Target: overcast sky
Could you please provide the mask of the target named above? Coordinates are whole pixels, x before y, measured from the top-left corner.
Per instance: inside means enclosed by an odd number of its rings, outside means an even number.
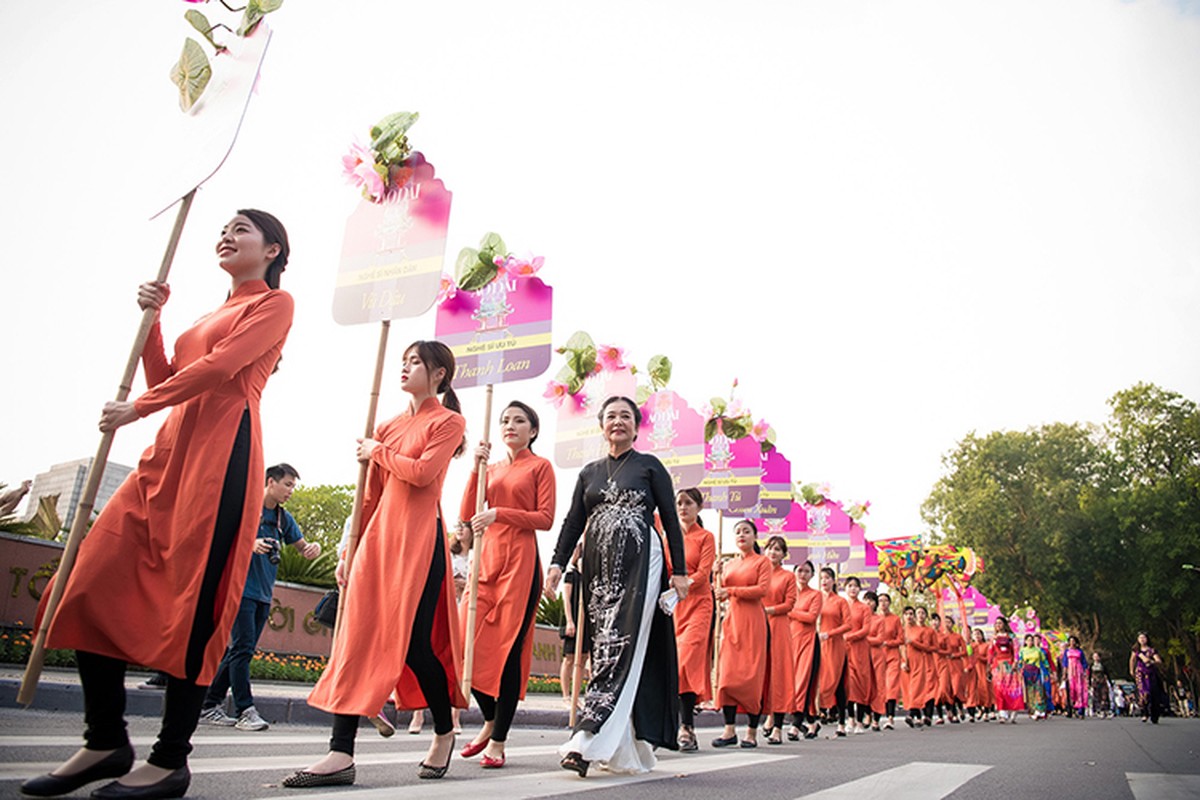
[[[323,3],[290,1],[270,19],[275,34],[241,138],[228,162],[198,195],[179,250],[163,325],[168,342],[224,298],[228,283],[212,255],[217,232],[238,206],[270,209],[289,227],[293,254],[283,285],[296,297],[296,316],[284,361],[263,397],[266,460],[292,462],[308,484],[354,481],[353,445],[364,424],[378,327],[338,327],[329,313],[343,227],[359,196],[341,177],[341,154],[379,118],[398,109],[421,112],[410,136],[454,194],[447,256],[495,229],[515,251],[545,255],[542,277],[555,288],[555,343],[579,329],[627,348],[639,366],[659,352],[675,361],[673,388],[698,406],[739,378],[742,400],[775,426],[798,481],[829,481],[838,500],[871,500],[870,539],[923,531],[918,509],[941,472],[941,457],[971,430],[1020,429],[1052,421],[1103,422],[1112,393],[1145,380],[1200,400],[1200,21],[1194,4],[1164,2],[627,2]],[[0,480],[10,484],[96,450],[99,407],[114,395],[138,321],[134,288],[156,272],[173,213],[151,222],[155,185],[172,167],[155,132],[162,117],[179,114],[167,73],[182,43],[184,2],[5,4],[0,12],[1,225],[6,383],[0,405]],[[120,431],[111,458],[132,466],[165,417],[162,413]],[[542,453],[552,454],[553,413],[540,397],[548,375],[497,389],[498,404],[517,396],[545,409]],[[406,343],[433,334],[433,314],[393,323],[392,366]],[[385,375],[381,420],[405,404],[394,366]],[[458,505],[468,465],[460,460],[446,482],[446,512]],[[471,436],[481,432],[482,389],[463,396]],[[576,474],[559,470],[562,503]],[[170,158],[188,160],[188,141],[177,141]]]

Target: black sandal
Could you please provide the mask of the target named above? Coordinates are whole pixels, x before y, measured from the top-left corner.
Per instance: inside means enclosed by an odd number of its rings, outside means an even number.
[[[564,769],[576,772],[581,778],[586,776],[591,762],[583,759],[581,753],[572,751],[561,759],[560,766]]]

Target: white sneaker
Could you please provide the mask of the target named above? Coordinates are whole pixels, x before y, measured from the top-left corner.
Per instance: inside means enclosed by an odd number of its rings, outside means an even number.
[[[261,717],[254,706],[251,706],[241,712],[234,725],[234,727],[240,730],[251,731],[257,731],[266,730],[269,726],[267,722]]]
[[[201,724],[217,726],[233,726],[238,720],[226,714],[220,706],[214,706],[207,709],[203,709],[198,720]]]

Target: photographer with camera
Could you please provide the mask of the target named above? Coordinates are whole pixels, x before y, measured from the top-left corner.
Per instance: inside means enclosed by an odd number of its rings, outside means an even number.
[[[321,554],[321,545],[316,542],[306,542],[294,519],[282,506],[292,495],[299,477],[298,472],[289,464],[281,463],[267,469],[263,508],[241,603],[232,630],[231,639],[214,678],[206,694],[200,716],[201,723],[253,731],[265,730],[269,727],[256,710],[250,686],[249,665],[268,617],[282,545],[292,545],[306,558],[312,560]],[[227,715],[223,708],[226,695],[231,688],[234,700],[235,716]]]

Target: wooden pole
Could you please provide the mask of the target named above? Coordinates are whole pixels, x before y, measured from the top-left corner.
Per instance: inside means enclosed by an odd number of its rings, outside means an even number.
[[[345,562],[344,573],[348,584],[342,588],[342,596],[338,604],[334,633],[336,638],[342,623],[345,594],[348,590],[350,570],[357,546],[361,524],[361,514],[369,464],[365,462],[360,462],[357,484],[352,509],[350,528],[345,553]],[[371,438],[374,434],[375,424],[390,325],[390,320],[382,320],[377,352],[377,357],[370,395],[364,438]]]
[[[720,600],[715,600],[714,610],[713,661],[711,673],[712,691],[715,704],[720,674],[720,664],[719,660],[722,637],[722,615],[721,611],[722,605]],[[715,575],[714,589],[720,589],[722,585],[723,569],[723,513],[718,508],[718,541],[716,562],[720,571]]]
[[[60,601],[75,563],[78,550],[89,524],[100,482],[105,470],[115,431],[102,434],[100,444],[90,466],[84,489],[78,505],[42,620],[36,634],[17,699],[18,703],[28,707],[33,701],[44,660],[46,636],[57,612]],[[154,308],[145,309],[115,399],[122,403],[128,398],[145,343],[159,313]],[[193,189],[183,197],[155,280],[163,284],[167,280],[183,229],[197,189]]]
[[[577,723],[578,703],[582,680],[582,649],[585,627],[583,598],[584,594],[583,579],[583,563],[581,557],[576,560],[576,568],[579,579],[575,588],[577,612],[575,616],[576,629],[572,678],[572,685],[569,718],[569,726],[573,729]]]
[[[474,530],[472,541],[472,556],[469,589],[470,595],[468,605],[462,686],[462,694],[469,702],[473,672],[478,598],[478,589],[484,543],[484,535],[482,530]],[[486,501],[487,462],[481,459],[477,465],[477,476],[475,514],[483,512]],[[490,430],[494,385],[488,384],[486,392],[483,441],[490,443]]]

